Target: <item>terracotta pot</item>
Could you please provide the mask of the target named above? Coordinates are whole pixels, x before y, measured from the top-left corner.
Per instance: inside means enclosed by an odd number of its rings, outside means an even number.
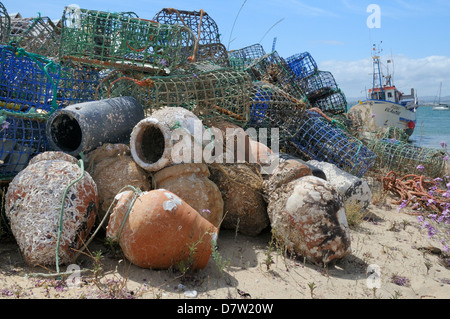
[[[69,161],[53,159],[54,160],[41,160],[28,166],[17,175],[10,184],[5,199],[5,212],[10,221],[13,234],[27,263],[32,266],[41,265],[56,265],[56,250],[59,234],[59,222],[64,193],[67,187],[81,175],[81,168]],[[69,262],[76,252],[72,249],[80,249],[95,222],[98,201],[97,188],[89,173],[85,171],[83,177],[68,189],[63,212],[63,229],[61,233],[59,251],[59,263],[64,264]]]
[[[283,185],[271,193],[268,208],[268,213],[271,223],[273,234],[277,241],[285,246],[287,250],[296,255],[305,257],[314,263],[324,264],[341,259],[351,253],[351,241],[343,200],[334,187],[328,182],[314,176],[305,176]]]
[[[216,184],[209,179],[210,173],[206,164],[179,164],[173,166],[167,167],[157,172],[153,176],[153,180],[156,188],[162,188],[171,191],[180,197],[206,219],[212,223],[215,227],[219,228],[221,222],[223,217],[223,200],[219,189]]]
[[[132,158],[130,152],[128,145],[122,144],[104,144],[103,146],[89,153],[86,157],[87,165],[87,169],[97,185],[99,200],[98,223],[102,222],[115,197],[120,191],[124,187],[128,185],[138,188],[143,191],[147,191],[151,189],[150,182],[148,178],[148,173],[138,166]],[[103,224],[105,230],[108,223],[108,217]]]
[[[107,230],[106,236],[118,240],[126,258],[136,265],[143,268],[164,269],[175,267],[181,262],[186,262],[192,257],[191,269],[201,269],[206,267],[212,252],[211,240],[217,236],[217,228],[204,218],[183,200],[173,193],[162,189],[140,193],[132,206],[132,201],[135,195],[133,191],[123,192],[117,195],[118,201],[111,216]],[[120,228],[131,205],[131,209],[120,233]],[[194,253],[190,255],[190,247],[195,247]]]
[[[245,235],[254,236],[258,235],[261,231],[270,225],[266,209],[266,204],[262,195],[262,189],[263,181],[262,177],[258,174],[259,169],[258,164],[240,163],[234,164],[214,164],[209,166],[211,173],[210,179],[218,186],[221,192],[224,203],[224,219],[221,228],[236,230]]]
[[[202,163],[203,136],[204,128],[202,123],[195,114],[186,109],[179,107],[167,107],[151,113],[151,116],[140,121],[133,129],[130,138],[130,147],[132,156],[138,165],[147,171],[154,172],[171,165],[182,163]],[[191,144],[185,144],[189,140]]]

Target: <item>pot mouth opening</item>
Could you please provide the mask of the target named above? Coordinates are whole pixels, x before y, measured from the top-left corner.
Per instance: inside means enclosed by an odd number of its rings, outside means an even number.
[[[144,127],[138,137],[140,147],[137,148],[138,155],[142,161],[146,163],[151,164],[158,162],[163,156],[165,148],[165,139],[163,133],[159,127],[153,125],[149,125]]]
[[[77,150],[80,146],[82,142],[83,133],[79,124],[77,120],[73,117],[67,114],[60,114],[54,118],[50,125],[50,135],[52,140],[59,149],[65,152],[72,152]]]

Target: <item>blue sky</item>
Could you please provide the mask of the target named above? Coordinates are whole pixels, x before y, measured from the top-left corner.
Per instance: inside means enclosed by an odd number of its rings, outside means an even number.
[[[277,38],[275,49],[281,56],[286,58],[294,54],[309,51],[321,70],[332,72],[338,84],[348,97],[360,98],[365,96],[364,91],[371,86],[371,59],[372,45],[382,43],[382,56],[385,60],[394,58],[394,81],[398,88],[408,94],[411,87],[415,88],[419,96],[435,96],[442,81],[442,96],[450,95],[450,1],[446,0],[417,1],[391,0],[378,1],[346,0],[191,0],[147,0],[143,1],[105,0],[41,0],[37,1],[13,0],[2,0],[9,13],[19,12],[25,17],[35,17],[39,13],[54,19],[60,19],[65,6],[74,3],[85,9],[119,12],[124,11],[134,11],[139,17],[150,19],[163,8],[168,7],[185,10],[204,10],[215,20],[218,25],[222,43],[231,50],[238,49],[260,42],[267,52],[271,51],[274,38]],[[380,10],[379,27],[369,28],[367,23],[374,11],[366,11],[370,4],[377,4]]]

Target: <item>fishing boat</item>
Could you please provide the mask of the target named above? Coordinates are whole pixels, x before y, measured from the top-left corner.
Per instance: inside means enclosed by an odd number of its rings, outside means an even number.
[[[393,127],[403,129],[409,137],[413,133],[416,125],[416,117],[418,105],[418,100],[414,88],[411,88],[410,94],[406,95],[397,89],[393,82],[392,76],[389,72],[389,66],[386,67],[386,75],[384,75],[381,69],[381,59],[379,53],[375,53],[375,47],[372,55],[373,65],[373,79],[372,88],[368,90],[368,97],[365,101],[360,101],[349,109],[349,113],[355,115],[366,124],[369,129]],[[392,59],[387,60],[387,65],[392,64]]]
[[[450,104],[441,103],[440,98],[441,100],[441,95],[442,83],[441,81],[438,97],[438,101],[437,103],[433,105],[433,110],[450,110]]]

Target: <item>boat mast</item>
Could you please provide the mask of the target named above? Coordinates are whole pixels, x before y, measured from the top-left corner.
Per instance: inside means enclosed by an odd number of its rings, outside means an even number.
[[[373,48],[373,52],[372,56],[373,62],[373,80],[372,97],[373,99],[374,93],[377,98],[377,99],[381,99],[384,100],[385,98],[385,93],[383,89],[382,81],[382,77],[380,65],[380,57],[378,54],[381,52],[379,48],[377,52],[376,51],[376,46],[374,43]],[[381,95],[377,96],[378,94],[374,92],[376,88],[379,88],[381,92]]]

